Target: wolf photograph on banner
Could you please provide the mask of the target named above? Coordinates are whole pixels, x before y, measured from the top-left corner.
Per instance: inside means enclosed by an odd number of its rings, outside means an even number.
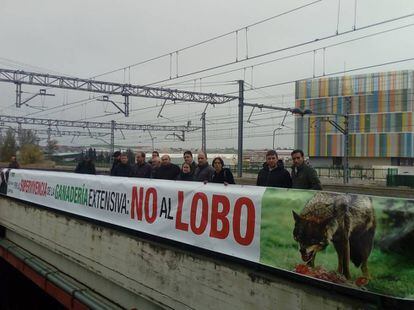
[[[381,294],[405,298],[414,298],[414,251],[410,245],[414,244],[414,201],[406,199],[380,197],[323,192],[267,188],[262,200],[261,249],[260,261],[264,264],[283,269],[297,272],[303,275],[358,289],[362,289]]]
[[[325,249],[331,241],[338,255],[338,273],[343,274],[347,279],[351,278],[349,267],[350,260],[357,267],[361,267],[362,272],[364,277],[369,278],[368,267],[368,258],[372,250],[376,224],[374,211],[371,198],[365,196],[322,193],[317,193],[306,205],[299,215],[293,210],[293,217],[295,221],[295,227],[293,231],[293,237],[299,243],[301,256],[304,262],[313,268],[315,264],[316,253]]]

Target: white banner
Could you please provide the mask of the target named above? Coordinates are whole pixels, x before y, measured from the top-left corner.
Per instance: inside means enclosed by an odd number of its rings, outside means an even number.
[[[260,258],[261,201],[265,188],[261,187],[219,184],[134,178],[113,177],[97,175],[85,175],[69,173],[13,169],[10,173],[6,189],[8,196],[104,222],[196,246],[206,249],[258,262]]]

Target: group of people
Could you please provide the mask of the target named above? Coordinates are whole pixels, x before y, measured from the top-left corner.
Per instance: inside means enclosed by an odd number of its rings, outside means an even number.
[[[214,158],[211,165],[208,164],[207,155],[203,152],[199,152],[197,158],[197,163],[193,160],[193,156],[192,152],[188,150],[183,153],[183,163],[180,167],[172,163],[170,156],[166,154],[161,156],[158,151],[153,151],[150,159],[146,162],[146,154],[143,152],[136,153],[136,163],[129,163],[128,154],[117,151],[113,155],[114,159],[112,167],[110,171],[110,176],[130,177],[172,180],[208,182],[226,184],[235,184],[234,178],[230,169],[224,167],[224,162],[222,158],[218,157]],[[316,172],[313,168],[306,164],[303,151],[298,149],[293,151],[291,155],[293,163],[292,172],[290,173],[285,169],[283,161],[279,159],[276,151],[272,150],[268,151],[266,155],[266,161],[263,166],[258,175],[256,185],[261,186],[306,189],[322,190],[321,184]],[[85,158],[77,167],[75,172],[80,173],[95,174],[95,168],[92,162],[89,158]]]
[[[282,160],[279,160],[277,152],[273,150],[268,151],[266,155],[266,161],[263,165],[263,167],[259,172],[257,179],[256,185],[260,186],[305,189],[321,190],[323,188],[315,170],[305,163],[304,154],[302,150],[296,149],[291,154],[293,165],[291,174],[285,168]]]
[[[160,156],[157,151],[153,151],[151,159],[147,162],[145,152],[138,152],[136,156],[136,163],[131,165],[128,161],[128,157],[126,153],[114,152],[114,161],[110,173],[111,176],[147,178],[171,180],[207,182],[229,184],[235,184],[234,178],[230,169],[224,167],[224,161],[219,157],[214,158],[212,162],[212,166],[210,166],[207,159],[207,155],[203,152],[198,152],[197,163],[194,162],[192,151],[185,151],[183,155],[183,164],[179,167],[171,162],[171,157],[167,154]]]

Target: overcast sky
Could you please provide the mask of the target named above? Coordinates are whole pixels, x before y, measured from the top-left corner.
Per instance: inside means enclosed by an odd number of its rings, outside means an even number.
[[[289,83],[282,86],[261,88],[262,86],[339,72],[414,57],[414,16],[364,29],[359,28],[382,21],[414,13],[414,0],[341,0],[338,20],[338,0],[323,0],[302,9],[248,28],[246,45],[246,30],[222,38],[178,53],[178,70],[175,50],[221,35],[312,2],[291,0],[246,1],[242,0],[179,1],[85,0],[62,1],[58,0],[0,0],[0,68],[14,69],[89,78],[118,68],[128,68],[96,79],[145,85],[167,86],[178,89],[222,93],[237,92],[237,79],[246,80],[246,101],[286,107],[294,107],[294,83]],[[99,94],[48,89],[55,97],[35,98],[19,109],[15,107],[15,85],[10,83],[0,83],[0,109],[2,115],[16,115],[56,119],[130,122],[142,124],[158,124],[181,125],[191,121],[193,125],[200,125],[200,116],[205,104],[189,103],[167,104],[162,113],[163,117],[157,118],[162,100],[131,97],[131,115],[127,118],[117,113],[113,106],[91,99]],[[237,101],[220,106],[207,108],[207,147],[237,147]],[[245,148],[259,148],[272,147],[272,129],[279,127],[283,112],[255,110],[247,123],[252,108],[245,108]],[[164,132],[153,132],[156,148],[171,146],[197,148],[201,146],[201,131],[187,134],[185,142],[181,142]],[[136,146],[151,145],[149,134],[140,132],[124,132],[125,140],[119,132],[116,136],[117,143]],[[288,115],[285,127],[277,132],[276,146],[293,147],[293,117]],[[413,60],[357,71],[348,74],[408,69],[414,69]],[[408,27],[356,41],[326,48],[324,65],[323,47],[404,25]],[[88,138],[58,138],[60,143],[85,146],[103,142]],[[331,36],[338,32],[338,36],[260,57],[254,56]],[[143,65],[128,67],[133,64],[167,53],[172,53],[172,62],[169,56]],[[192,72],[235,61],[237,57],[238,63],[198,74],[188,75]],[[23,99],[37,92],[39,88],[23,86]],[[207,77],[221,72],[247,67],[235,72]],[[123,97],[111,97],[113,101],[121,102]],[[306,51],[311,52],[296,57],[292,55]],[[256,65],[269,60],[275,60],[266,65]],[[188,76],[165,81],[178,75]],[[356,31],[342,34],[356,27]]]

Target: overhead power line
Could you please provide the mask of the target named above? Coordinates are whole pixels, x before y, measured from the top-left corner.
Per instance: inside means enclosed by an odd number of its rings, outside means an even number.
[[[176,86],[182,85],[181,83],[193,82],[199,79],[201,80],[223,75],[240,71],[254,68],[292,58],[312,53],[316,50],[322,50],[354,42],[376,36],[407,28],[414,26],[414,22],[406,25],[396,27],[389,29],[376,32],[371,34],[363,35],[359,37],[350,39],[335,43],[322,46],[293,54],[280,57],[257,63],[234,69],[224,71],[216,73],[195,78],[189,79],[176,83],[172,83],[162,84],[163,87]],[[176,77],[168,80],[167,81],[178,79]],[[152,83],[149,85],[155,85],[158,83]]]
[[[287,81],[271,84],[260,86],[253,89],[246,89],[245,91],[257,90],[262,89],[279,86],[285,85],[297,82],[297,81],[301,81],[313,79],[326,77],[329,76],[339,75],[345,73],[353,72],[363,70],[394,64],[406,62],[414,60],[414,57],[410,57],[412,58],[408,58],[392,61],[386,62],[382,62],[382,63],[359,67],[345,70],[338,71],[324,74],[325,75],[320,75],[293,80]],[[228,93],[228,94],[237,93],[235,92],[230,92],[232,93]]]
[[[255,55],[248,58],[232,61],[218,65],[198,70],[188,73],[153,82],[146,84],[147,86],[154,85],[173,80],[197,74],[221,68],[247,61],[259,58],[273,54],[301,47],[311,44],[317,43],[328,40],[334,38],[343,36],[347,34],[354,33],[367,29],[381,25],[400,20],[414,16],[414,13],[410,13],[402,16],[381,21],[357,28],[339,33],[318,38],[295,44],[285,47],[267,52]]]
[[[212,77],[248,69],[264,65],[278,61],[303,55],[311,53],[315,51],[315,49],[311,49],[306,51],[285,56],[251,65],[214,74],[204,76],[199,78],[202,79],[210,78]],[[317,48],[317,50],[330,48],[352,42],[383,34],[413,26],[414,22],[410,24],[401,26],[377,32],[372,34],[364,35],[360,37],[351,39]],[[412,14],[406,15],[365,26],[352,31],[364,29],[384,23],[397,20],[409,17],[414,15]],[[180,85],[182,83],[194,81],[194,79],[190,79],[180,83],[170,84],[165,84],[164,86]],[[27,116],[36,114],[41,113],[45,111],[51,110],[56,108],[55,106],[54,108],[46,109],[43,111],[38,111],[27,114]],[[290,83],[284,83],[270,84],[272,85],[277,86]],[[311,43],[318,41],[322,41],[317,39],[314,41],[307,41]],[[174,77],[176,78],[168,79],[168,81],[178,78]],[[246,89],[247,92],[253,89]],[[257,90],[261,88],[253,88]],[[65,106],[64,110],[68,109]],[[338,34],[341,35],[346,32]],[[190,74],[196,74],[195,72]],[[328,75],[325,74],[321,76]],[[253,59],[252,57],[249,59]],[[154,83],[150,84],[153,85]]]
[[[95,78],[110,74],[132,68],[141,65],[145,64],[152,61],[160,59],[165,57],[169,57],[174,54],[177,54],[181,52],[210,42],[239,32],[244,30],[266,22],[271,20],[291,13],[313,5],[323,0],[317,0],[284,12],[258,21],[247,25],[232,31],[216,36],[206,40],[201,41],[179,49],[151,58],[119,68],[96,75],[91,78]]]

